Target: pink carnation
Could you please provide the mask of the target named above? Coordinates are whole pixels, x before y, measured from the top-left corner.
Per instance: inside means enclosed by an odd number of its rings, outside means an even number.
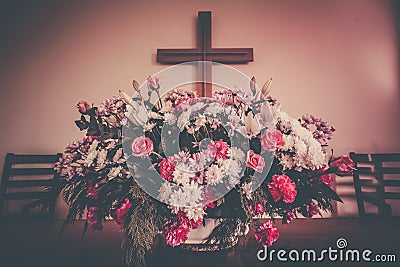
[[[282,224],[289,224],[295,217],[295,213],[291,210],[287,211],[282,215]]]
[[[307,205],[306,205],[302,211],[302,215],[306,217],[308,217],[310,218],[317,214],[318,214],[318,208],[314,202],[311,202]]]
[[[93,181],[92,180],[88,180],[87,196],[92,199],[97,199],[98,197],[98,186],[97,184],[93,185]]]
[[[264,214],[265,211],[264,206],[261,202],[257,202],[254,204],[251,200],[249,207],[250,210],[253,216],[256,216]]]
[[[343,176],[347,175],[351,175],[354,170],[356,170],[355,167],[353,160],[347,155],[345,155],[338,158],[333,159],[330,164],[331,167],[337,167],[336,175],[337,174]]]
[[[172,175],[175,169],[174,160],[175,159],[171,156],[167,158],[163,158],[161,162],[158,164],[159,168],[160,175],[166,180],[168,181],[172,181],[173,176]]]
[[[184,224],[180,224],[176,221],[168,224],[164,227],[164,231],[163,231],[166,241],[167,244],[173,247],[178,246],[186,241],[188,237],[189,230],[190,230],[188,226]]]
[[[208,146],[208,149],[211,150],[217,159],[219,158],[226,159],[228,158],[227,154],[229,149],[229,144],[226,142],[222,141],[222,139],[219,140],[215,142],[211,142]]]
[[[255,170],[255,171],[260,173],[262,172],[265,165],[265,162],[263,157],[258,154],[256,154],[253,150],[249,150],[247,153],[247,155],[246,166],[250,168]]]
[[[125,226],[127,214],[129,210],[132,206],[132,205],[127,197],[124,202],[116,211],[116,221],[120,226],[122,230]]]
[[[273,225],[272,221],[267,221],[256,229],[255,237],[256,241],[260,243],[263,246],[271,246],[279,237],[279,232],[277,228]]]
[[[175,221],[171,221],[164,226],[163,233],[165,237],[166,241],[167,244],[173,247],[178,246],[186,241],[188,237],[189,230],[197,228],[197,226],[201,224],[202,220],[202,219],[195,221],[192,219],[189,220],[183,211],[179,211],[178,213]]]
[[[99,207],[98,207],[93,206],[88,208],[87,217],[87,222],[90,228],[94,229],[95,230],[101,230],[102,228],[101,216],[100,214],[101,212]]]
[[[261,144],[264,149],[269,152],[273,152],[284,145],[283,137],[282,133],[278,130],[267,130],[261,135],[260,140]]]
[[[179,224],[182,225],[189,227],[191,229],[195,229],[199,225],[202,223],[202,219],[195,221],[192,219],[189,220],[189,219],[183,211],[178,211],[177,217],[178,219]]]
[[[153,150],[153,144],[151,140],[147,137],[143,136],[141,136],[134,139],[131,146],[132,150],[132,155],[137,157],[141,157],[148,156]]]
[[[296,184],[287,176],[283,174],[279,175],[275,174],[272,178],[272,182],[269,182],[268,185],[269,190],[275,202],[280,201],[283,197],[283,201],[286,203],[292,203],[294,200],[297,194],[296,188]]]

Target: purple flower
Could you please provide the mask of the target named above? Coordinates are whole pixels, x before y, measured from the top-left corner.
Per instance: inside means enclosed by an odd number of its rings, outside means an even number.
[[[329,123],[313,115],[306,114],[304,115],[303,115],[300,121],[302,126],[307,129],[313,132],[313,134],[314,138],[318,140],[319,142],[323,144],[328,142],[332,137],[335,130],[335,128],[330,125],[329,124]]]

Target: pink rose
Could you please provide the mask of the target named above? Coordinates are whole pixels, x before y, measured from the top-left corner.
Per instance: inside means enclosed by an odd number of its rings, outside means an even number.
[[[255,170],[257,172],[261,173],[263,170],[265,163],[264,158],[262,157],[258,154],[254,153],[254,151],[253,150],[249,150],[247,153],[247,155],[246,166],[250,168]]]
[[[283,137],[282,133],[278,130],[272,131],[274,130],[267,130],[261,135],[260,140],[261,144],[264,149],[269,152],[273,152],[284,145]]]
[[[227,154],[229,149],[229,144],[226,142],[222,141],[222,139],[219,140],[215,142],[210,142],[207,148],[214,153],[211,153],[218,159],[220,158],[225,159],[229,158]]]
[[[125,226],[127,214],[132,205],[127,197],[124,202],[116,211],[116,221],[120,226],[122,230]]]
[[[291,203],[294,201],[297,194],[296,185],[288,176],[284,175],[285,174],[279,175],[275,174],[272,178],[272,182],[268,182],[268,188],[275,202],[280,201],[283,197],[283,201],[286,203]]]
[[[323,168],[322,168],[312,172],[309,173],[310,181],[313,181],[318,180],[322,182],[331,187],[333,185],[334,179],[333,175],[329,174],[331,173],[325,173],[329,170],[325,167]]]
[[[347,155],[345,155],[334,159],[330,162],[330,166],[333,167],[337,167],[336,174],[341,176],[352,175],[353,171],[356,170],[355,167],[354,163],[351,158]]]
[[[256,229],[255,236],[256,241],[260,243],[263,246],[271,246],[279,237],[279,232],[277,228],[273,225],[272,221],[267,221]]]
[[[334,179],[332,175],[330,174],[325,174],[321,176],[320,175],[320,180],[327,185],[331,187],[333,184]]]
[[[165,158],[163,158],[161,162],[158,164],[159,168],[160,175],[166,180],[171,182],[173,177],[172,174],[175,170],[174,159],[171,155],[171,157]]]
[[[149,76],[147,79],[148,85],[150,88],[150,89],[154,90],[158,90],[160,87],[160,78],[158,77],[153,77]]]
[[[92,108],[89,104],[88,102],[84,101],[79,101],[77,105],[77,108],[80,113],[85,115],[86,113],[87,115],[87,111]]]
[[[133,140],[131,147],[132,149],[132,155],[138,157],[142,157],[150,155],[150,154],[153,150],[153,144],[151,140],[147,137],[143,136],[140,136]]]

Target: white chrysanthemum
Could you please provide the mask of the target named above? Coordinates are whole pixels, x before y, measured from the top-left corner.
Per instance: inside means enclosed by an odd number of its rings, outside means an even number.
[[[189,109],[187,110],[180,115],[177,120],[177,126],[182,130],[186,123],[189,122],[191,113],[191,109]]]
[[[185,207],[188,201],[187,200],[187,194],[185,194],[181,188],[177,189],[174,189],[171,194],[170,197],[170,204],[175,207]]]
[[[199,207],[188,207],[183,209],[184,213],[185,211],[186,216],[189,220],[192,219],[195,221],[202,220],[204,216],[205,213],[203,207],[201,206],[197,206]]]
[[[313,170],[321,168],[325,166],[326,162],[326,155],[323,150],[320,144],[317,140],[313,139],[313,141],[309,143],[308,152],[308,167]]]
[[[190,107],[190,108],[192,112],[196,112],[203,108],[203,107],[207,105],[208,104],[201,102],[199,102],[195,104]]]
[[[200,202],[201,204],[202,196],[202,189],[197,186],[193,181],[189,186],[184,188],[184,192],[187,193],[188,197],[188,206],[192,206],[191,207],[198,205]]]
[[[293,158],[290,155],[286,154],[280,154],[279,159],[281,165],[282,165],[284,170],[290,169],[294,167],[295,165]]]
[[[176,122],[177,119],[176,116],[171,113],[167,113],[164,115],[164,119],[167,124],[172,125]]]
[[[111,180],[118,176],[120,173],[123,167],[121,166],[117,166],[119,167],[114,167],[110,169],[109,174],[108,172],[107,177],[110,181]]]
[[[245,156],[244,152],[240,149],[236,147],[231,147],[228,152],[229,157],[240,162],[244,162],[245,158]]]
[[[158,195],[159,200],[165,203],[170,203],[170,198],[172,194],[173,190],[173,186],[168,182],[164,182],[161,186],[159,190],[159,197]]]
[[[279,122],[279,126],[281,131],[288,131],[292,129],[292,121],[293,119],[288,116],[287,113],[286,113],[282,111],[278,111],[276,115],[277,115],[277,121]]]
[[[235,160],[230,160],[226,170],[225,173],[228,177],[233,177],[231,178],[239,179],[242,171],[242,167],[240,163],[241,162],[239,162]]]
[[[212,164],[212,165],[208,167],[207,171],[205,172],[207,183],[213,185],[218,184],[222,182],[222,174],[221,169],[217,166],[219,165]]]
[[[189,169],[193,171],[197,171],[204,170],[204,169],[207,164],[206,155],[205,157],[204,153],[195,153],[188,161],[188,165]]]
[[[282,135],[283,137],[284,144],[283,146],[279,148],[279,150],[284,151],[293,151],[294,143],[294,136],[292,135],[288,135],[284,134]]]
[[[218,158],[216,161],[216,162],[218,165],[222,173],[224,173],[229,164],[229,159]]]
[[[174,189],[171,195],[170,196],[170,204],[175,207],[191,207],[198,206],[201,202],[202,198],[201,197],[201,189],[196,187],[185,187],[187,188],[179,187],[181,188]]]
[[[299,139],[301,138],[298,136],[294,139],[294,150],[296,154],[299,158],[306,158],[307,156],[308,149],[306,144],[305,143],[303,139]]]
[[[186,186],[190,184],[190,179],[193,177],[193,173],[188,171],[188,169],[180,169],[176,168],[173,173],[173,180],[176,184]]]
[[[209,104],[207,108],[205,110],[204,114],[207,115],[213,115],[221,113],[225,113],[225,107],[220,103],[214,102],[210,104]]]
[[[311,131],[301,126],[300,122],[297,120],[288,116],[285,112],[280,111],[276,112],[279,123],[280,130],[291,130],[290,135],[283,135],[284,146],[279,149],[283,151],[294,152],[293,156],[286,154],[282,154],[278,157],[284,169],[289,169],[294,168],[300,172],[303,168],[315,170],[324,166],[326,162],[326,156],[323,148],[319,142],[315,140]]]

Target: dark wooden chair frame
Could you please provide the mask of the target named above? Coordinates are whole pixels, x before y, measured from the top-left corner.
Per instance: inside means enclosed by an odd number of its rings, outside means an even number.
[[[396,167],[389,167],[384,163],[391,163],[398,162],[400,165],[400,153],[365,154],[351,152],[350,157],[354,162],[357,169],[353,173],[354,185],[358,208],[359,216],[364,217],[367,215],[365,211],[364,202],[368,202],[378,207],[378,216],[392,216],[392,210],[390,205],[385,200],[392,199],[400,200],[400,193],[394,192],[387,192],[384,188],[388,186],[395,187],[400,187],[400,180],[390,179],[386,179],[384,175],[391,174],[400,174],[400,166]],[[363,187],[375,188],[376,192],[367,192],[363,191]],[[369,179],[362,178],[365,176],[372,177]],[[365,164],[368,166],[358,166],[361,164]]]
[[[45,189],[57,182],[58,175],[53,167],[38,167],[33,165],[37,164],[55,164],[62,155],[61,153],[49,155],[19,155],[12,153],[7,153],[5,160],[0,188],[0,216],[4,215],[6,202],[16,200],[31,200],[33,201],[22,206],[22,211],[26,214],[33,208],[41,206],[45,203],[46,214],[53,217],[56,203],[56,197],[51,195],[52,192]],[[25,188],[30,191],[18,192],[8,192],[9,190],[14,188]],[[32,167],[16,168],[13,166],[20,164],[32,164]],[[11,177],[17,177],[20,176],[28,176],[24,179],[12,180]],[[47,179],[39,179],[37,178],[44,175],[48,176],[51,175],[51,178]]]

